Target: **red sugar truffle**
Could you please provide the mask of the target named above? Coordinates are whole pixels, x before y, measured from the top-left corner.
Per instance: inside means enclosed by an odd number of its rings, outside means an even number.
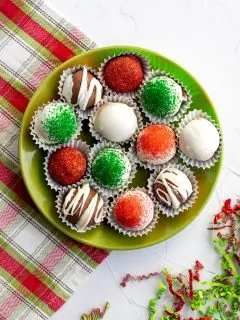
[[[176,150],[175,135],[172,129],[168,126],[164,124],[153,124],[143,129],[139,134],[137,138],[136,146],[137,156],[141,161],[155,165],[163,164],[167,162],[175,156]]]
[[[133,91],[138,88],[141,84],[144,76],[141,64],[139,60],[135,57],[130,55],[125,55],[123,56],[115,57],[108,61],[104,69],[104,80],[108,87],[113,90],[120,93],[125,93]]]
[[[73,184],[80,180],[85,174],[87,166],[87,161],[85,156],[81,152],[74,148],[68,147],[64,147],[59,149],[52,154],[49,159],[48,166],[49,173],[52,178],[58,183],[62,185],[68,185]]]
[[[116,202],[113,211],[114,217],[117,224],[126,229],[131,230],[139,231],[145,229],[149,225],[153,218],[154,212],[154,206],[153,202],[149,196],[145,192],[138,190],[130,190],[124,194],[119,197]]]

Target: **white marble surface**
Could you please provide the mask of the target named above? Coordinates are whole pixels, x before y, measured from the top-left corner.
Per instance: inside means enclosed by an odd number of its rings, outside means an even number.
[[[225,154],[223,171],[217,187],[208,204],[198,218],[182,232],[166,242],[146,249],[128,252],[113,252],[109,257],[87,280],[82,283],[77,291],[72,297],[52,319],[57,320],[79,320],[81,312],[89,311],[93,306],[102,306],[106,300],[111,302],[111,308],[104,319],[125,320],[140,320],[147,319],[147,301],[153,294],[155,286],[155,280],[130,286],[125,289],[120,288],[119,283],[122,277],[128,272],[139,273],[159,270],[166,265],[178,270],[192,266],[196,258],[204,263],[207,271],[206,275],[216,271],[216,266],[218,258],[211,245],[209,231],[205,230],[211,217],[219,208],[222,201],[227,197],[237,197],[240,192],[240,158],[236,147],[239,146],[240,114],[239,92],[240,56],[240,22],[239,18],[240,6],[239,0],[141,0],[48,0],[47,3],[94,39],[99,45],[127,44],[146,47],[155,50],[179,63],[193,74],[204,86],[216,106],[223,126],[225,142]]]

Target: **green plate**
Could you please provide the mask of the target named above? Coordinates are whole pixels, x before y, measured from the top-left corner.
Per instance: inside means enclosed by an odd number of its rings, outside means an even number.
[[[40,86],[33,96],[24,114],[21,126],[19,142],[19,152],[22,175],[26,186],[30,195],[40,212],[57,228],[70,237],[80,242],[100,248],[119,250],[124,250],[135,249],[150,246],[165,240],[171,237],[179,232],[193,221],[202,210],[210,196],[213,190],[220,172],[222,159],[222,156],[217,164],[209,170],[194,170],[199,184],[199,196],[192,208],[182,213],[174,218],[168,218],[162,215],[160,217],[157,226],[152,232],[145,236],[136,238],[124,236],[119,233],[105,223],[95,229],[83,234],[79,234],[66,226],[58,219],[54,205],[56,195],[46,184],[43,171],[43,162],[45,153],[37,148],[30,137],[29,125],[35,110],[44,103],[50,100],[58,98],[57,93],[58,81],[63,70],[70,67],[80,64],[85,64],[97,69],[106,57],[128,50],[143,54],[149,59],[153,69],[159,68],[171,74],[180,80],[187,86],[191,93],[193,98],[191,109],[200,108],[205,111],[219,124],[217,114],[208,96],[198,82],[186,71],[183,68],[172,61],[156,53],[149,50],[135,47],[121,46],[114,46],[95,49],[77,56],[67,61],[50,73]],[[140,168],[134,183],[143,186],[148,176],[148,172]],[[80,137],[90,143],[92,142],[86,130]]]

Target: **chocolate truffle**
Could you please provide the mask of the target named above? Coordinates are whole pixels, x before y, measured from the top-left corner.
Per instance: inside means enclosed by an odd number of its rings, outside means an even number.
[[[199,118],[191,121],[183,128],[180,134],[179,139],[179,144],[180,150],[190,158],[200,161],[206,161],[210,159],[214,154],[218,148],[220,139],[218,131],[214,125],[210,121],[203,118]]]
[[[99,108],[94,116],[94,126],[97,132],[98,132],[106,139],[112,142],[122,142],[127,140],[131,138],[137,129],[138,125],[137,118],[133,108],[129,107],[127,104],[116,102],[107,102]]]
[[[73,188],[66,194],[62,208],[62,214],[65,216],[66,220],[75,225],[79,231],[84,231],[88,227],[92,226],[101,222],[103,218],[103,200],[101,196],[92,188],[88,184],[84,184],[83,187]]]
[[[82,69],[74,73],[67,76],[63,84],[62,92],[62,96],[66,99],[67,102],[75,106],[79,106],[81,110],[85,110],[96,105],[101,99],[102,95],[102,86],[100,82],[89,72],[86,67],[82,67]]]
[[[118,198],[113,209],[113,212],[116,223],[125,229],[139,231],[145,229],[149,225],[153,218],[154,212],[154,206],[153,202],[149,196],[145,192],[138,190],[130,190],[125,193]]]
[[[153,185],[154,191],[156,198],[159,202],[164,204],[175,209],[178,209],[182,203],[183,203],[189,198],[193,191],[191,183],[186,174],[178,169],[174,168],[165,168],[160,172]]]
[[[98,153],[93,161],[91,170],[93,177],[98,184],[106,188],[111,189],[119,188],[123,186],[128,180],[130,175],[131,169],[131,164],[128,158],[121,150],[113,148],[104,148]]]
[[[147,163],[155,165],[163,164],[167,162],[175,156],[176,150],[175,135],[172,129],[168,126],[164,124],[153,124],[143,129],[139,134],[137,138],[136,147],[137,155],[140,160]]]
[[[62,185],[70,185],[75,183],[79,181],[85,174],[87,166],[87,161],[85,155],[76,149],[71,147],[63,147],[53,152],[49,159],[48,166],[49,173],[52,178],[58,183]]]
[[[140,62],[135,56],[129,55],[125,55],[121,56],[115,57],[108,61],[104,69],[103,77],[105,82],[109,88],[119,93],[127,93],[133,91],[138,88],[141,84],[143,80],[144,75],[142,67]]]
[[[77,119],[72,106],[62,102],[52,102],[43,107],[38,110],[35,120],[33,130],[38,137],[40,141],[47,144],[51,144],[64,143],[69,141],[76,133],[78,129],[78,124]]]
[[[154,116],[166,118],[164,117],[170,117],[175,115],[179,110],[182,102],[184,98],[183,93],[181,86],[172,79],[168,77],[164,76],[160,76],[152,79],[146,82],[141,92],[141,99],[143,107],[148,113]]]

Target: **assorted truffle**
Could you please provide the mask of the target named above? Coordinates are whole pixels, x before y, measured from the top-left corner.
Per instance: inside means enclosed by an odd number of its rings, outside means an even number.
[[[114,102],[106,102],[99,108],[95,114],[93,119],[95,130],[101,134],[104,138],[112,142],[123,142],[129,139],[133,136],[136,131],[138,127],[138,120],[133,108],[124,103]]]
[[[116,224],[128,230],[140,231],[146,228],[150,224],[153,219],[154,213],[154,206],[153,202],[149,196],[144,192],[140,190],[130,190],[122,195],[117,199],[113,209],[113,213]]]
[[[103,207],[104,203],[103,199],[96,190],[95,190],[87,183],[81,187],[73,188],[69,190],[64,199],[62,209],[62,214],[65,219],[72,224],[75,225],[78,230],[82,232],[91,227],[99,223],[103,220],[104,214]]]
[[[46,144],[53,145],[51,144],[65,143],[72,139],[73,136],[76,135],[78,128],[78,122],[73,107],[65,103],[61,102],[52,102],[39,109],[35,117],[33,128],[34,133],[35,133],[40,141]]]
[[[62,91],[62,95],[67,102],[75,106],[79,106],[80,110],[85,110],[92,107],[97,105],[97,103],[101,100],[102,94],[102,86],[98,79],[91,74],[84,65],[81,70],[77,71],[66,76],[63,83]]]
[[[135,231],[139,234],[147,233],[152,227],[156,220],[154,203],[167,213],[171,211],[174,215],[190,205],[197,192],[196,181],[184,167],[166,164],[176,155],[176,138],[174,130],[168,124],[158,123],[164,118],[163,123],[176,119],[168,119],[178,113],[184,101],[188,99],[187,95],[180,84],[170,77],[162,75],[149,78],[145,82],[144,61],[136,55],[124,54],[109,59],[97,74],[84,66],[69,69],[62,75],[60,83],[61,99],[67,102],[58,101],[51,102],[39,109],[34,116],[31,126],[31,134],[50,149],[45,166],[48,183],[61,190],[58,211],[63,221],[68,221],[78,232],[85,232],[103,221],[106,213],[105,200],[105,194],[110,202],[111,216],[110,224],[114,220],[114,226],[126,234],[131,234]],[[210,160],[218,150],[220,145],[220,135],[216,126],[210,120],[200,117],[195,116],[190,122],[188,116],[181,123],[178,130],[179,148],[182,159],[193,166],[203,167],[202,162]],[[109,140],[112,144],[105,143],[93,149],[92,160],[88,165],[87,156],[77,148],[64,146],[50,150],[56,144],[63,144],[76,137],[80,127],[80,117],[77,108],[84,111],[92,108],[99,105],[91,111],[90,124],[90,131],[97,140]],[[106,90],[129,95],[139,89],[138,103],[142,110],[152,122],[142,127],[138,110],[132,107],[131,100],[121,100],[118,96],[120,103],[108,96],[102,100],[103,89],[102,82]],[[134,175],[135,167],[134,161],[145,167],[156,170],[147,183],[151,198],[145,189],[134,189],[126,190]],[[134,150],[134,159],[130,158],[125,151],[130,145],[129,139],[133,139],[130,150]],[[76,187],[86,174],[89,180]],[[119,147],[118,143],[123,143],[124,148]],[[120,194],[114,200],[110,198]],[[189,158],[197,161],[189,161]]]
[[[156,199],[161,203],[165,205],[174,209],[178,209],[180,206],[182,204],[189,198],[193,191],[192,185],[189,179],[185,173],[176,168],[169,167],[162,170],[159,174],[154,182],[153,187]]]
[[[136,145],[136,150],[138,158],[142,161],[149,164],[154,165],[164,164],[173,158],[176,152],[176,147],[175,136],[174,132],[168,125],[162,124],[154,124],[148,126],[142,130],[139,134],[137,138]]]
[[[94,159],[92,163],[91,170],[92,175],[96,182],[103,187],[110,189],[116,189],[120,188],[128,182],[130,176],[131,170],[131,163],[126,155],[120,149],[110,148],[106,147],[98,152]]]
[[[142,104],[143,108],[150,114],[157,117],[164,118],[171,117],[175,115],[179,110],[181,106],[182,102],[184,98],[184,94],[181,86],[171,78],[164,76],[158,76],[146,82],[143,87],[141,91],[140,97]]]
[[[212,158],[215,153],[219,147],[220,139],[218,131],[214,125],[209,120],[202,118],[198,118],[200,119],[195,119],[189,122],[181,131],[179,138],[179,147],[182,152],[187,156],[192,159],[200,161],[206,161]]]
[[[121,56],[115,57],[109,60],[106,64],[104,68],[103,74],[103,78],[107,86],[114,91],[118,93],[127,93],[132,92],[138,88],[141,84],[143,80],[144,76],[143,68],[139,59],[132,55],[123,55]]]
[[[84,177],[87,167],[87,161],[86,157],[83,153],[76,149],[71,147],[62,147],[52,153],[49,159],[48,164],[48,168],[49,174],[51,178],[61,185],[65,186],[73,184],[77,182]]]

